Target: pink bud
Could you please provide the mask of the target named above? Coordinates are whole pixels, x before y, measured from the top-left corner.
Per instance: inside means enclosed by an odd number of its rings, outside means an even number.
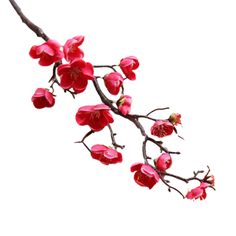
[[[122,59],[121,60],[119,65],[122,71],[127,78],[131,80],[135,80],[136,78],[136,76],[134,72],[132,71],[135,70],[139,67],[139,63],[137,58],[133,56],[130,56]]]
[[[123,82],[123,79],[121,74],[117,72],[110,72],[112,73],[108,74],[104,77],[104,81],[105,85],[109,92],[113,95],[117,95],[119,92]]]
[[[169,118],[168,120],[174,125],[182,124],[181,123],[181,114],[177,113],[172,113]]]
[[[161,171],[165,171],[171,167],[172,163],[172,159],[169,153],[162,153],[154,162],[157,169]]]
[[[48,89],[41,88],[37,88],[35,92],[31,99],[35,108],[40,109],[47,107],[51,107],[55,104],[55,100],[52,93],[48,91]]]
[[[126,95],[122,95],[118,101],[117,102],[118,109],[122,114],[126,116],[126,115],[130,113],[131,108],[132,98],[130,96]]]

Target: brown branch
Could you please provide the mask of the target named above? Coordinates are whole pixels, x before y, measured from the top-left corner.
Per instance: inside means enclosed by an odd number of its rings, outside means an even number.
[[[169,107],[162,108],[158,108],[153,110],[146,115],[140,115],[130,114],[124,115],[113,105],[113,101],[107,98],[101,89],[99,85],[97,80],[98,76],[95,76],[93,83],[96,90],[100,98],[105,105],[109,106],[112,111],[117,115],[121,116],[126,119],[130,120],[140,131],[142,136],[144,136],[144,139],[142,147],[144,162],[154,168],[160,177],[163,183],[167,186],[169,191],[172,189],[176,191],[184,198],[186,197],[176,188],[170,185],[168,180],[163,177],[167,176],[172,177],[186,183],[193,180],[197,180],[201,183],[203,182],[211,184],[210,177],[210,170],[209,166],[207,172],[203,178],[198,177],[199,175],[204,173],[204,171],[200,170],[196,172],[193,172],[193,176],[189,178],[184,178],[180,176],[169,173],[165,171],[160,171],[155,167],[147,162],[152,158],[147,155],[146,145],[148,141],[152,142],[160,148],[160,150],[170,154],[180,154],[180,152],[176,152],[170,151],[161,144],[164,144],[160,141],[155,140],[147,135],[145,130],[142,124],[140,123],[139,118],[145,118],[153,121],[157,120],[148,116],[156,111],[169,109]],[[50,39],[44,32],[41,28],[36,25],[25,16],[20,8],[17,3],[13,0],[9,0],[12,6],[21,19],[23,23],[39,37],[40,37],[46,41]],[[56,71],[57,67],[62,63],[60,62],[54,64],[52,78],[48,81],[52,83],[50,87],[54,90],[53,86],[56,82],[56,84],[60,85],[57,79],[56,75]],[[124,148],[124,146],[117,144],[115,138],[115,134],[112,129],[110,125],[107,125],[110,131],[112,143],[115,148]],[[95,132],[91,130],[85,134],[81,141],[74,142],[76,143],[82,143],[86,147],[89,152],[91,152],[90,148],[85,144],[85,139]],[[116,72],[115,67],[118,65],[95,65],[94,68],[109,68],[115,72]],[[73,97],[77,94],[72,91],[68,90],[63,90],[66,92],[70,92]],[[122,86],[122,93],[124,93],[124,89]],[[213,185],[209,186],[214,189]],[[176,128],[175,130],[176,134],[177,132]]]
[[[96,78],[93,81],[94,86],[103,103],[111,108],[112,111],[116,114],[123,117],[124,118],[129,120],[133,123],[135,124],[135,125],[140,131],[143,136],[146,136],[146,134],[145,130],[142,125],[135,116],[134,116],[130,114],[126,115],[126,116],[119,112],[119,110],[115,107],[113,105],[113,101],[109,100],[101,90]]]
[[[118,72],[117,71],[114,67],[118,66],[116,65],[95,65],[92,67],[97,68],[109,68],[113,70],[114,72]]]
[[[152,118],[148,116],[142,115],[132,115],[135,116],[137,118],[143,118],[151,120],[155,122],[157,120],[154,118]]]
[[[170,154],[175,154],[179,155],[181,153],[177,151],[170,151],[166,148],[162,146],[162,142],[154,140],[153,138],[147,137],[147,140],[150,141],[158,146],[161,150],[162,151],[163,151]]]
[[[116,139],[115,141],[115,137],[116,133],[114,133],[110,124],[108,124],[108,126],[110,133],[112,142],[112,146],[113,145],[115,149],[120,148],[122,149],[125,148],[125,145],[121,145],[117,144]]]
[[[154,112],[156,111],[165,110],[169,109],[169,107],[164,107],[166,108],[157,108],[153,110],[146,114],[148,115],[145,116],[148,116]]]
[[[29,28],[39,37],[40,37],[46,41],[50,40],[49,39],[49,38],[44,32],[41,28],[36,25],[25,16],[20,8],[16,2],[17,1],[11,0],[9,0],[9,1],[14,9],[21,19],[23,23],[25,23],[28,27]]]

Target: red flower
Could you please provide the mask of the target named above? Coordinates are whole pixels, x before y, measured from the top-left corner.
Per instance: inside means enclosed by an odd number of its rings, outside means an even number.
[[[205,199],[207,195],[206,192],[206,188],[210,186],[209,184],[205,183],[201,183],[201,185],[200,186],[193,189],[187,193],[186,198],[192,200],[192,199],[196,199],[200,198],[198,199],[203,200]]]
[[[37,109],[41,109],[47,107],[51,107],[55,104],[55,100],[52,93],[47,90],[48,89],[41,88],[37,88],[31,100],[32,100],[33,104]]]
[[[112,73],[108,74],[104,77],[104,81],[105,85],[109,92],[113,95],[117,95],[119,92],[123,82],[123,79],[121,74],[117,72],[110,72]]]
[[[213,186],[215,186],[215,179],[214,175],[209,176],[207,177],[207,181]]]
[[[122,154],[113,149],[106,146],[97,144],[97,145],[92,146],[91,151],[91,155],[94,159],[98,160],[102,163],[106,165],[120,163],[118,162],[122,162]]]
[[[79,125],[89,125],[91,129],[95,131],[99,131],[101,130],[110,123],[111,123],[114,121],[112,116],[109,112],[110,108],[107,106],[103,104],[99,104],[99,105],[90,106],[86,106],[80,107],[77,113],[76,114],[76,120]]]
[[[41,45],[37,46],[32,46],[29,53],[31,57],[35,59],[39,58],[39,64],[42,66],[48,66],[56,62],[60,61],[63,57],[63,53],[60,49],[61,45],[56,41],[51,39]]]
[[[65,59],[70,62],[76,59],[82,59],[84,56],[84,52],[78,47],[83,43],[84,39],[84,36],[76,36],[71,39],[67,40],[63,48],[64,56],[65,54]]]
[[[174,125],[182,124],[181,123],[181,114],[177,113],[172,113],[169,118],[168,120]]]
[[[135,182],[141,186],[145,186],[149,188],[150,189],[158,182],[160,177],[159,176],[155,170],[150,166],[146,164],[140,163],[136,163],[131,166],[131,172],[135,172],[136,171],[135,175],[134,173],[134,178]]]
[[[169,153],[162,153],[154,162],[157,169],[161,171],[165,171],[169,168],[171,167],[172,163],[172,159]]]
[[[131,80],[135,80],[136,78],[136,76],[134,72],[132,71],[138,68],[139,66],[139,62],[137,58],[133,56],[130,56],[122,59],[121,60],[119,65],[121,69],[127,78]]]
[[[61,79],[60,84],[60,86],[64,89],[68,89],[73,88],[74,92],[79,93],[83,92],[86,88],[88,83],[88,80],[92,80],[94,79],[93,72],[94,74],[93,67],[90,63],[86,63],[86,62],[80,59],[74,61],[70,64],[64,64],[59,66],[57,72]]]
[[[172,123],[171,123],[167,120],[157,120],[151,128],[151,134],[156,136],[160,138],[170,135],[171,135],[174,129],[174,127]]]
[[[130,114],[129,113],[131,109],[132,98],[131,97],[127,95],[122,95],[124,96],[121,96],[119,100],[117,102],[118,110],[124,115]]]

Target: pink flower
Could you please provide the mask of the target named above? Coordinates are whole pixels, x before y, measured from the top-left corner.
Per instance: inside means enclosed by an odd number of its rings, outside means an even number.
[[[130,113],[131,108],[132,98],[130,96],[126,95],[122,95],[118,101],[117,102],[118,109],[122,114],[126,116],[126,115]]]
[[[169,168],[171,167],[172,163],[172,159],[169,153],[162,153],[154,162],[157,169],[161,171],[165,171]]]
[[[80,59],[78,59],[69,64],[63,64],[58,67],[58,71],[57,72],[60,77],[61,81],[60,82],[60,86],[64,89],[68,89],[73,88],[74,92],[79,93],[83,92],[86,88],[88,83],[88,80],[92,80],[94,79],[93,72],[94,74],[93,67],[90,63],[86,63],[86,62]]]
[[[124,74],[127,78],[131,80],[135,80],[136,78],[136,76],[134,72],[132,71],[135,70],[139,67],[139,62],[137,58],[133,56],[130,56],[122,59],[121,60],[119,65]]]
[[[123,82],[123,79],[121,74],[117,72],[110,72],[112,73],[108,74],[104,77],[104,81],[105,85],[109,92],[113,95],[117,95],[119,92]]]
[[[158,182],[160,177],[159,176],[155,170],[150,166],[146,164],[140,163],[136,163],[131,166],[131,172],[135,172],[134,177],[135,182],[141,186],[145,186],[149,188],[150,189]]]
[[[212,175],[208,177],[207,180],[211,185],[211,186],[215,186],[215,179],[214,175]]]
[[[181,123],[181,114],[177,113],[172,113],[169,118],[168,120],[174,125],[182,124]]]
[[[63,57],[64,56],[62,51],[60,49],[61,46],[57,41],[53,40],[50,39],[41,45],[37,46],[32,46],[29,53],[30,56],[35,59],[39,58],[39,64],[42,66],[48,66],[56,62],[60,61]]]
[[[193,189],[187,193],[186,198],[192,200],[192,199],[196,199],[200,198],[198,199],[203,200],[206,198],[207,195],[206,192],[206,188],[210,186],[208,183],[204,183],[204,182],[200,184],[200,186]]]
[[[51,107],[55,104],[55,100],[52,93],[47,90],[48,89],[41,88],[37,88],[34,94],[31,99],[35,108],[40,109],[47,107]]]
[[[95,159],[106,165],[119,163],[122,162],[122,154],[113,149],[103,145],[98,144],[93,146],[92,145],[91,152],[91,156]]]
[[[156,136],[160,138],[170,135],[171,135],[174,129],[174,127],[172,123],[171,123],[167,120],[157,120],[151,128],[151,134]]]
[[[76,59],[82,59],[84,56],[84,52],[78,47],[83,43],[84,39],[84,36],[76,36],[71,39],[67,40],[63,48],[64,56],[65,54],[65,59],[69,62],[70,62]]]
[[[85,106],[79,108],[78,112],[76,114],[76,120],[79,125],[89,125],[91,129],[95,131],[99,131],[101,130],[110,123],[111,123],[114,121],[112,116],[109,112],[110,108],[107,106],[103,104],[101,104],[97,105]]]

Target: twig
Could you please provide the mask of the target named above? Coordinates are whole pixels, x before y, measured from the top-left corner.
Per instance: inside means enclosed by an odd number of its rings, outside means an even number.
[[[166,108],[157,108],[153,110],[146,114],[148,115],[145,116],[148,116],[154,112],[157,111],[169,109],[169,107],[164,107]]]
[[[92,67],[97,68],[109,68],[113,70],[114,72],[118,72],[117,71],[114,67],[118,65],[95,65]]]
[[[122,149],[125,148],[125,145],[121,145],[117,144],[116,140],[115,139],[115,135],[117,134],[114,133],[110,124],[108,124],[108,127],[111,135],[112,145],[113,145],[115,149],[120,148]]]

